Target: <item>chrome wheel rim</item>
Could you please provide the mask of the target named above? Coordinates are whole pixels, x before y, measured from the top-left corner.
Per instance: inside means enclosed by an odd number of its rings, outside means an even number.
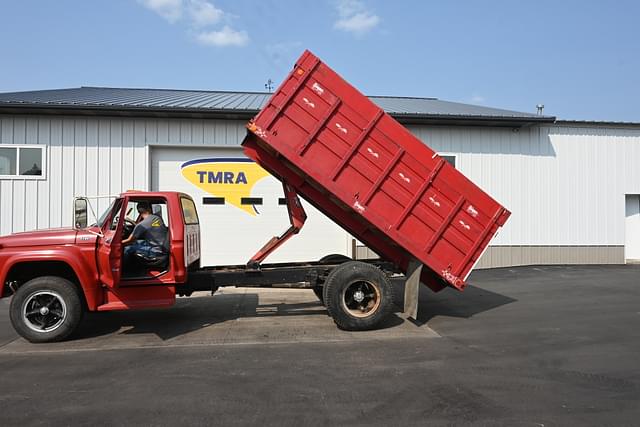
[[[342,294],[342,303],[345,310],[352,316],[360,318],[367,317],[375,313],[380,305],[381,299],[380,289],[374,283],[367,281],[359,280],[350,283],[344,290]]]
[[[49,290],[44,290],[35,292],[28,296],[22,306],[22,319],[25,325],[35,332],[44,333],[53,331],[57,329],[64,323],[67,313],[66,305],[63,298],[57,292]]]

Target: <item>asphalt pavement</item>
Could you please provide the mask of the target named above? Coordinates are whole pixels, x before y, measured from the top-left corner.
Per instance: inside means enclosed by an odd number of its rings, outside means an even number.
[[[446,290],[436,294],[421,288],[418,322],[408,321],[398,312],[378,331],[359,333],[338,331],[310,290],[225,290],[212,296],[180,299],[173,309],[87,315],[74,339],[64,343],[32,345],[15,336],[8,320],[8,300],[0,300],[0,425],[385,425],[502,425],[507,426],[640,425],[640,266],[582,266],[530,267],[475,271],[465,292]]]

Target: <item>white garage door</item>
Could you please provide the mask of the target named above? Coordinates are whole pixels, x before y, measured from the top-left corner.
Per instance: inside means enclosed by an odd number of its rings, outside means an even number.
[[[626,195],[626,209],[625,232],[625,257],[628,262],[640,263],[640,195]]]
[[[197,204],[202,232],[202,266],[245,264],[255,252],[272,237],[280,234],[289,226],[287,210],[280,200],[283,196],[281,183],[245,157],[239,148],[215,148],[151,147],[151,190],[180,191],[191,195]],[[292,238],[268,258],[264,262],[286,262],[318,260],[324,255],[334,253],[348,254],[351,246],[348,234],[303,200],[308,219],[300,234]]]

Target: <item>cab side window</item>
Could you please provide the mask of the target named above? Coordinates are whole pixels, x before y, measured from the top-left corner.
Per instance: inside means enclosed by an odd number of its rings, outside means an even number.
[[[181,205],[183,213],[184,219],[186,225],[191,225],[198,224],[199,221],[196,208],[194,203],[191,199],[183,197],[181,200]]]

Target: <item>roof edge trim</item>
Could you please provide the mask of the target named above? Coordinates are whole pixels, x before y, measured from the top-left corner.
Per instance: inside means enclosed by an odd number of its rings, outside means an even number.
[[[250,118],[256,115],[260,110],[256,109],[239,109],[235,110],[227,109],[175,108],[151,108],[147,106],[138,107],[134,106],[85,105],[36,104],[0,103],[0,113],[11,113],[25,114],[31,113],[42,114],[67,114],[98,115],[102,112],[107,115],[128,116],[174,117],[219,118]],[[526,124],[527,123],[553,123],[557,119],[552,116],[506,116],[439,114],[409,113],[388,113],[393,117],[401,121],[410,122],[452,121],[489,122],[501,122]]]

